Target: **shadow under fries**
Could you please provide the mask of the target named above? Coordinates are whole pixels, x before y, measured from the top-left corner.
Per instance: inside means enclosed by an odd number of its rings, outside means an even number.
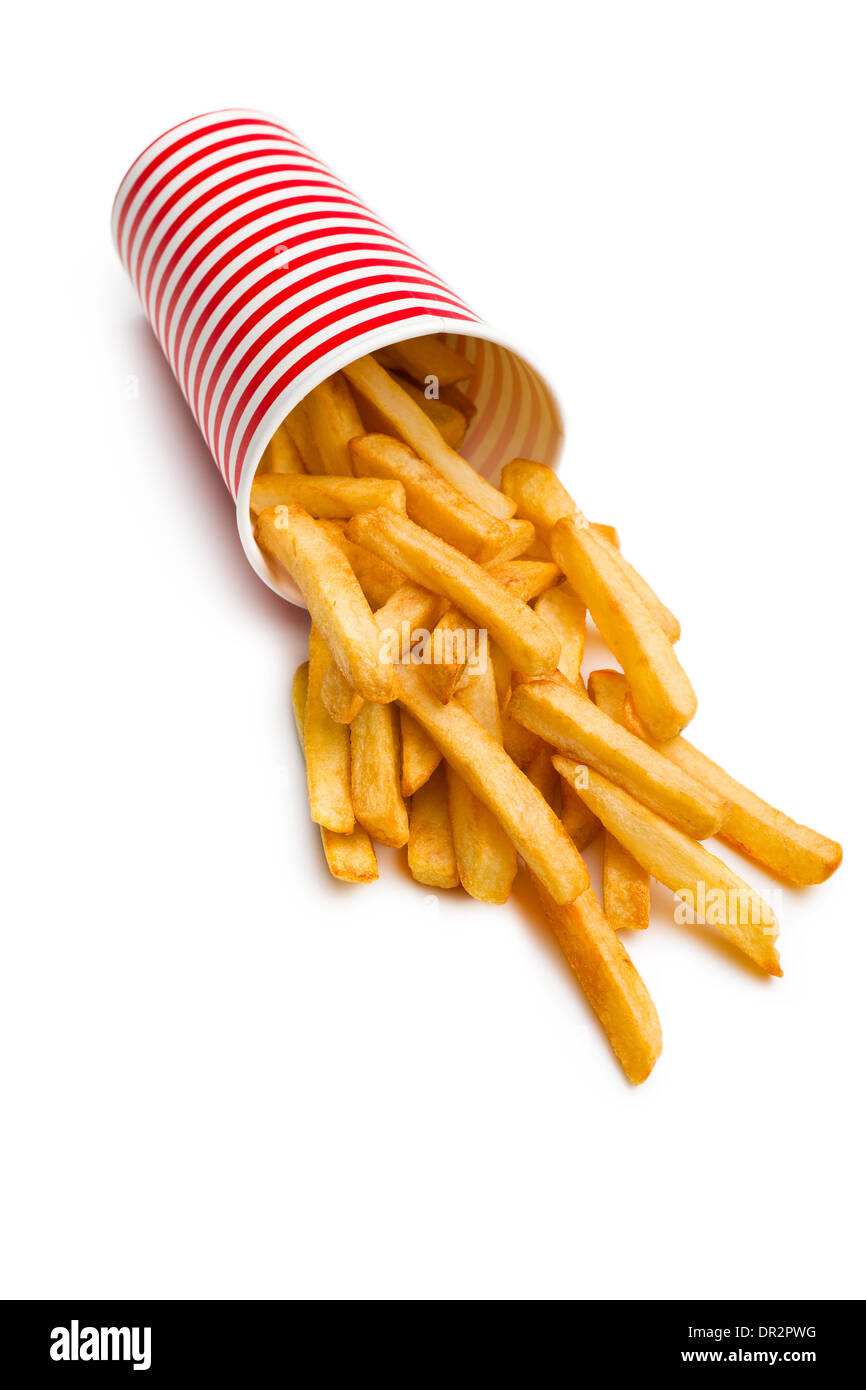
[[[220,557],[220,565],[233,589],[240,591],[262,617],[285,630],[286,620],[298,622],[299,636],[307,620],[305,612],[286,602],[266,586],[252,570],[244,554],[238,533],[234,503],[147,320],[141,315],[135,315],[124,328],[128,338],[124,346],[129,359],[139,365],[141,380],[146,381],[148,399],[153,401],[152,413],[164,437],[164,447],[153,459],[153,468],[161,467],[174,476],[183,473],[186,498],[177,502],[190,510],[192,522],[213,537],[214,550]]]

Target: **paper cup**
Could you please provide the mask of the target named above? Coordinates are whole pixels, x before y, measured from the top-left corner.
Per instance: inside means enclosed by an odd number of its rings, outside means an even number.
[[[251,481],[269,440],[288,413],[321,381],[366,353],[425,334],[440,332],[473,363],[473,376],[464,389],[477,408],[460,453],[483,475],[495,481],[504,463],[517,455],[556,465],[563,435],[558,404],[541,373],[460,299],[280,122],[257,111],[223,110],[192,118],[161,136],[139,156],[122,181],[114,203],[112,229],[115,242],[164,353],[237,506],[238,529],[249,561],[265,583],[295,603],[302,600],[291,582],[273,573],[254,541],[248,510]]]

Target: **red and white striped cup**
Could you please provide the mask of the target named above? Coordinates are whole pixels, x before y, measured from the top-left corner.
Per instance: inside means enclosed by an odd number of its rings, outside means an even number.
[[[115,199],[112,221],[114,241],[179,385],[236,503],[240,536],[248,558],[264,582],[296,603],[301,599],[292,585],[275,579],[254,541],[249,515],[251,481],[268,442],[287,414],[321,381],[364,354],[435,331],[473,363],[473,375],[465,390],[477,408],[461,452],[480,473],[495,480],[503,464],[518,455],[555,465],[562,440],[561,412],[540,372],[484,322],[388,229],[351,191],[283,125],[260,112],[228,109],[201,115],[176,126],[147,147],[127,172]]]

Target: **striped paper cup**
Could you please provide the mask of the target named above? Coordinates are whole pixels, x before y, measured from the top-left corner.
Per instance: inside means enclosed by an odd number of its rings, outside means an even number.
[[[296,603],[301,598],[290,582],[274,576],[254,540],[249,514],[251,480],[269,440],[289,412],[323,379],[365,354],[424,334],[439,333],[471,361],[474,374],[464,389],[477,408],[461,452],[481,474],[495,481],[503,464],[516,455],[556,464],[563,430],[558,405],[542,375],[454,293],[282,124],[260,112],[229,109],[198,116],[166,132],[139,156],[119,186],[112,217],[113,237],[164,353],[237,506],[240,537],[251,564],[268,585]]]

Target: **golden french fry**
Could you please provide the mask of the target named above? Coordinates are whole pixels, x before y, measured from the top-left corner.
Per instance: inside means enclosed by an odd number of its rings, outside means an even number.
[[[844,851],[840,844],[798,823],[760,798],[736,780],[683,737],[662,743],[653,741],[637,716],[630,693],[626,690],[623,709],[624,725],[629,731],[647,739],[654,748],[678,767],[728,801],[728,810],[718,834],[725,842],[788,881],[799,886],[813,885],[826,881],[840,865]]]
[[[250,498],[250,508],[254,518],[269,508],[282,504],[294,503],[304,508],[313,517],[330,519],[347,518],[361,511],[374,509],[379,506],[406,513],[406,495],[400,482],[370,478],[311,476],[304,474],[275,473],[259,474],[253,479]]]
[[[369,836],[362,826],[357,824],[349,835],[338,834],[322,826],[319,827],[327,864],[333,877],[343,882],[364,883],[375,881],[378,877],[376,856]],[[304,746],[305,716],[308,692],[309,663],[303,663],[296,671],[292,686],[292,699],[294,715],[302,750]]]
[[[440,380],[440,400],[458,410],[465,419],[468,428],[477,412],[477,407],[474,401],[456,384],[443,386]]]
[[[445,345],[434,335],[425,335],[375,352],[376,359],[387,368],[403,372],[421,387],[425,387],[431,378],[435,378],[437,386],[449,386],[469,379],[473,371],[472,364],[463,356]]]
[[[318,524],[346,556],[368,602],[375,609],[381,607],[406,581],[406,576],[378,556],[349,540],[345,533],[345,524],[340,521],[331,521],[323,519]]]
[[[637,1086],[647,1078],[662,1050],[661,1029],[656,1009],[643,982],[624,947],[606,919],[591,888],[566,906],[558,906],[540,884],[534,880],[545,914],[563,953],[579,982],[629,1080]]]
[[[541,541],[549,544],[554,526],[563,518],[582,518],[574,501],[551,468],[531,460],[517,459],[504,467],[502,478],[503,490],[516,502],[519,515],[532,520]],[[606,549],[609,564],[619,571],[621,577],[629,582],[671,642],[677,641],[680,635],[680,626],[674,615],[670,612],[643,578],[619,553],[619,537],[614,527],[589,522],[589,528],[598,542]]]
[[[311,626],[308,690],[305,718],[304,749],[306,764],[308,793],[311,815],[314,822],[340,834],[350,834],[355,823],[350,781],[350,758],[348,730],[331,719],[321,701],[321,687],[330,659],[326,644],[316,628]]]
[[[353,471],[349,448],[350,441],[364,433],[364,426],[347,382],[343,376],[338,372],[314,388],[305,401],[312,437],[325,474],[351,476]]]
[[[258,473],[267,473],[288,475],[305,473],[303,460],[284,422],[276,430],[265,450],[258,468]]]
[[[393,669],[399,701],[418,721],[441,750],[446,761],[499,820],[517,850],[558,903],[570,902],[589,885],[588,872],[568,835],[539,792],[511,760],[501,745],[456,701],[441,705],[417,669],[401,664]]]
[[[591,887],[565,906],[556,903],[535,876],[532,881],[559,947],[574,973],[628,1078],[636,1087],[649,1076],[662,1051],[662,1029],[656,1007],[623,944],[607,920]]]
[[[562,780],[552,763],[553,750],[548,745],[542,745],[535,753],[523,769],[530,780],[554,811],[561,819],[561,793],[560,788]]]
[[[581,851],[592,842],[601,829],[601,825],[598,819],[583,802],[569,782],[560,776],[561,819],[563,824],[578,850]]]
[[[445,765],[440,765],[426,782],[412,797],[409,815],[410,830],[408,848],[408,864],[411,875],[417,881],[426,885],[445,889],[460,886],[451,828]]]
[[[532,542],[522,554],[521,558],[547,561],[552,563],[552,558],[549,547],[536,533]]]
[[[445,542],[425,531],[409,519],[380,509],[355,516],[348,524],[347,531],[350,538],[372,550],[408,574],[411,579],[445,596],[477,625],[487,629],[517,668],[531,675],[545,674],[554,670],[559,657],[559,645],[552,633],[528,607],[509,593],[480,567]]]
[[[375,406],[379,416],[387,427],[385,432],[393,434],[452,483],[457,489],[492,515],[501,518],[509,518],[514,515],[515,505],[483,479],[466,460],[448,446],[424,412],[373,357],[365,356],[343,370],[355,393]]]
[[[564,583],[549,589],[539,597],[534,606],[535,613],[554,633],[562,645],[558,669],[572,684],[579,681],[585,641],[586,621],[586,608],[568,584]]]
[[[509,756],[520,768],[525,769],[535,756],[547,746],[538,736],[513,719],[506,704],[501,714],[504,747]]]
[[[298,505],[288,504],[269,509],[260,514],[255,527],[255,538],[267,555],[284,566],[300,589],[313,622],[320,631],[342,673],[364,698],[377,702],[386,702],[393,697],[392,667],[379,659],[380,635],[368,603],[345,555],[329,534]],[[370,515],[387,515],[381,510]]]
[[[522,558],[487,565],[487,573],[516,597],[527,603],[543,594],[561,579],[561,572],[553,562]]]
[[[629,851],[606,829],[603,848],[602,876],[604,912],[613,929],[647,929],[650,919],[650,876]]]
[[[583,692],[559,677],[519,685],[513,692],[508,710],[514,718],[569,757],[589,764],[689,834],[700,840],[716,833],[727,811],[727,802],[662,757],[598,709]]]
[[[389,479],[404,490],[408,515],[417,523],[482,564],[490,560],[508,544],[510,536],[505,522],[493,517],[464,496],[433,468],[398,440],[383,434],[369,434],[353,440],[350,450],[354,468],[359,478]]]
[[[516,519],[504,519],[503,524],[507,533],[503,542],[487,562],[488,566],[497,563],[505,563],[523,555],[533,540],[534,529],[528,520]]]
[[[673,738],[692,718],[698,705],[693,690],[677,658],[671,642],[612,558],[618,553],[596,536],[580,516],[558,521],[551,535],[551,551],[580,599],[586,604],[607,644],[623,668],[632,689],[638,711],[656,738]]]
[[[650,879],[646,871],[609,831],[605,831],[602,867],[604,912],[614,928],[644,929],[649,926],[650,910]],[[623,725],[624,698],[627,688],[624,676],[612,670],[598,670],[589,674],[588,689],[592,700],[608,717]]]
[[[320,474],[325,471],[313,438],[306,399],[295,407],[283,423],[283,427],[291,439],[308,473],[313,474]]]
[[[408,816],[400,787],[400,757],[397,712],[394,706],[365,703],[350,724],[351,777],[351,797],[356,818],[377,842],[399,848],[409,840]]]
[[[495,815],[473,792],[455,769],[449,765],[447,772],[451,826],[460,880],[464,890],[477,900],[498,905],[507,901],[517,869],[517,856],[511,840]],[[461,707],[476,720],[491,738],[501,745],[501,728],[498,702],[492,667],[488,663],[484,669],[476,673],[456,698]]]
[[[401,706],[400,713],[402,761],[401,780],[401,791],[404,797],[410,797],[426,784],[441,761],[443,755],[415,719]]]
[[[467,417],[455,406],[438,397],[427,397],[426,391],[404,376],[397,376],[398,383],[425,413],[451,448],[459,450],[464,441],[467,429]]]
[[[773,913],[760,897],[719,859],[668,822],[590,768],[557,755],[554,763],[604,825],[651,875],[672,890],[703,924],[713,926],[757,965],[771,975],[781,975],[775,943],[778,928]]]
[[[442,601],[440,597],[410,582],[405,582],[374,614],[374,624],[378,634],[380,659],[390,664],[412,649],[414,629],[428,630],[441,611]],[[326,708],[338,723],[350,723],[361,708],[363,697],[334,660],[326,675],[321,695]]]

